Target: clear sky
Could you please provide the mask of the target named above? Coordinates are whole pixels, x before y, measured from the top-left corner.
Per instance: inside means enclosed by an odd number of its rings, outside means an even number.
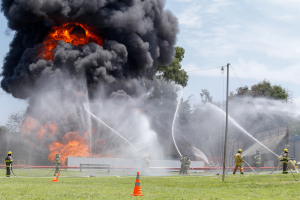
[[[296,103],[300,102],[300,79],[298,78],[300,59],[300,36],[299,32],[300,22],[300,1],[298,0],[224,0],[166,0],[166,8],[172,11],[178,18],[180,25],[180,32],[177,45],[182,47],[186,50],[185,57],[183,61],[183,67],[188,73],[190,77],[188,85],[184,90],[184,98],[194,94],[194,101],[199,100],[199,94],[202,89],[208,89],[216,101],[222,101],[224,97],[223,82],[223,76],[220,69],[196,71],[195,70],[225,66],[228,62],[233,67],[242,84],[250,86],[266,79],[273,84],[280,85],[293,93],[294,101]],[[25,110],[27,105],[26,101],[18,100],[11,97],[0,90],[0,126],[5,124],[9,113],[21,110]],[[2,61],[9,48],[9,44],[12,38],[12,33],[7,35],[6,20],[1,12],[0,17],[0,38],[1,42],[0,55]],[[231,69],[230,74],[230,90],[235,92],[236,88],[241,86]]]

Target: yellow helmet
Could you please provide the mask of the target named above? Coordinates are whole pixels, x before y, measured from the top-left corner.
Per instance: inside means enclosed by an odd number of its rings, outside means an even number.
[[[284,152],[288,152],[288,149],[284,149]]]
[[[11,150],[10,152],[9,150],[8,154],[12,154]]]
[[[242,153],[242,149],[239,149],[238,152]]]

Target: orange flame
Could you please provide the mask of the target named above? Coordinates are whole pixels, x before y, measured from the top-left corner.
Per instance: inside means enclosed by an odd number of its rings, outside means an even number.
[[[105,140],[101,138],[97,138],[93,140],[92,149],[92,153],[90,156],[89,132],[87,132],[83,135],[81,135],[76,131],[67,133],[60,139],[57,138],[58,131],[56,124],[52,122],[45,125],[41,125],[38,121],[28,116],[23,122],[21,129],[21,135],[28,143],[30,145],[34,147],[38,146],[40,144],[48,148],[48,161],[54,161],[56,154],[60,154],[60,160],[64,166],[68,157],[104,157],[108,158],[113,156],[112,154],[108,153],[101,154],[105,145]],[[96,134],[96,128],[93,128],[92,135]]]
[[[65,134],[63,138],[63,142],[55,142],[50,145],[49,148],[48,160],[50,160],[51,161],[55,159],[56,154],[60,154],[60,159],[64,166],[65,165],[66,159],[71,156],[74,157],[89,157],[89,147],[86,136],[81,136],[76,133],[78,132],[69,132]]]
[[[64,24],[61,26],[53,26],[51,30],[45,38],[43,42],[43,44],[45,48],[45,50],[38,55],[40,55],[44,54],[44,59],[49,60],[54,58],[52,51],[57,45],[58,41],[62,40],[73,45],[80,46],[82,46],[89,43],[94,42],[101,46],[103,45],[103,39],[97,35],[97,31],[96,29],[83,24],[75,23],[66,23],[68,24]]]

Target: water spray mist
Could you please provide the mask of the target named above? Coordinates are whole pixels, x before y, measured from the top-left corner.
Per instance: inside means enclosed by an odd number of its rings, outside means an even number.
[[[112,128],[103,121],[97,117],[87,109],[85,105],[83,105],[86,111],[95,119],[103,124],[113,132],[116,134],[125,141],[137,151],[141,157],[143,157],[142,155],[136,147],[125,138]]]
[[[263,144],[255,138],[244,129],[232,118],[229,116],[228,115],[229,120],[236,126],[246,134],[261,145],[269,151],[278,157],[278,155]],[[225,115],[227,114],[223,111],[223,110],[216,106],[212,104],[209,104],[214,108],[215,108],[221,112]]]

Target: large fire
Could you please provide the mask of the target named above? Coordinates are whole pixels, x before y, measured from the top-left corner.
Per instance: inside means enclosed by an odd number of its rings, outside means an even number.
[[[22,124],[21,133],[22,137],[32,146],[35,147],[41,145],[49,149],[48,158],[49,161],[54,161],[56,154],[60,154],[61,162],[65,164],[67,157],[102,157],[99,152],[105,144],[104,140],[100,138],[93,140],[92,148],[89,143],[89,132],[84,133],[84,132],[75,131],[64,133],[59,133],[57,126],[53,121],[46,124],[41,124],[33,118],[27,117]],[[44,58],[42,59],[50,60],[54,58],[53,52],[59,41],[63,40],[64,42],[69,43],[80,48],[85,45],[93,42],[101,46],[103,45],[103,39],[99,36],[99,32],[94,28],[83,24],[75,23],[67,23],[60,26],[53,26],[43,41],[42,49],[38,56]],[[107,153],[104,157],[111,157]]]
[[[64,166],[68,157],[113,157],[109,153],[101,154],[99,153],[105,145],[104,139],[99,138],[92,141],[92,148],[89,143],[89,138],[90,136],[88,131],[84,134],[80,135],[77,131],[65,133],[62,138],[58,140],[58,132],[56,124],[52,122],[42,125],[36,120],[28,116],[24,121],[21,128],[21,135],[31,146],[35,147],[41,144],[49,150],[48,155],[48,160],[52,161],[56,158],[56,154],[60,154],[60,160]],[[96,129],[94,129],[92,134],[95,134]]]
[[[90,155],[89,150],[88,137],[88,133],[87,131],[86,135],[81,136],[77,134],[77,130],[76,132],[70,132],[66,133],[63,137],[63,141],[61,142],[55,142],[50,145],[49,148],[48,160],[52,161],[53,160],[55,159],[56,155],[56,153],[59,153],[61,157],[60,161],[61,160],[64,165],[67,158],[68,157],[89,157]]]
[[[58,41],[62,40],[73,45],[79,46],[79,47],[89,43],[94,42],[101,46],[103,45],[103,39],[97,35],[97,31],[96,29],[83,24],[75,23],[68,23],[60,26],[53,26],[51,30],[45,38],[43,42],[44,49],[42,51],[39,55],[44,55],[44,59],[45,59],[49,60],[54,58],[52,50],[57,46]]]

